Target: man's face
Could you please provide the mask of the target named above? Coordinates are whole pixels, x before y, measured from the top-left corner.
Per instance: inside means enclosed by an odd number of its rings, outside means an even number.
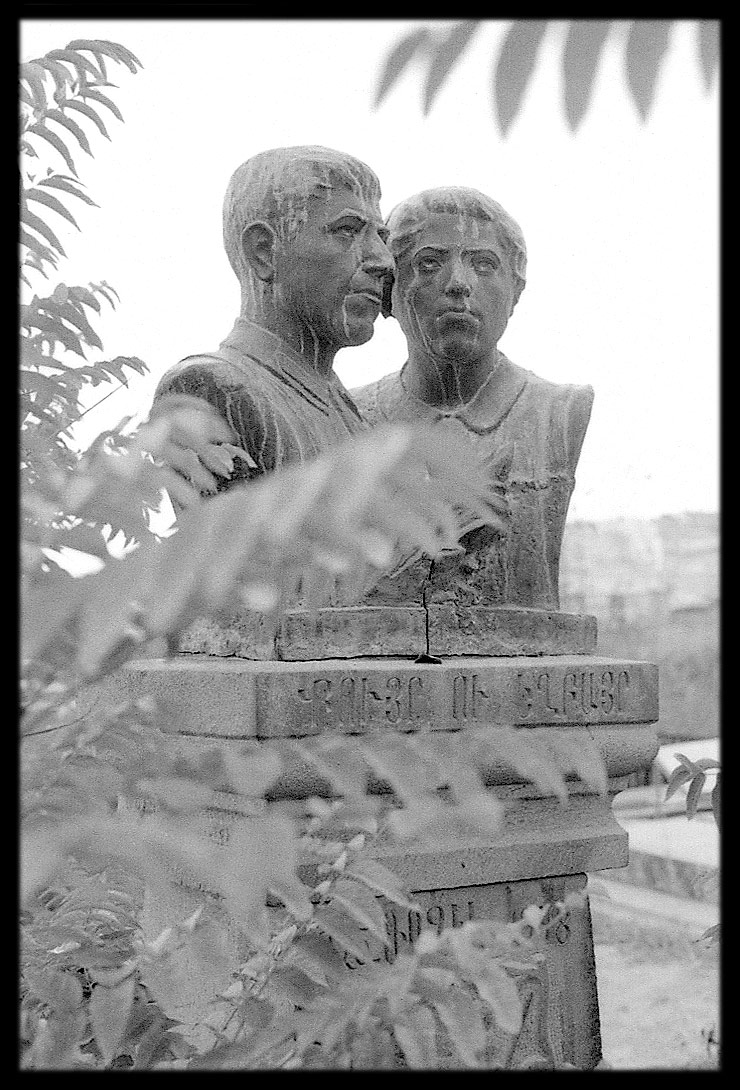
[[[492,354],[507,325],[514,301],[514,283],[508,260],[493,223],[451,213],[430,213],[427,223],[399,264],[393,291],[393,311],[410,343],[419,347],[428,354],[443,361],[472,363]]]
[[[372,337],[382,298],[383,282],[393,268],[393,259],[386,245],[387,234],[377,202],[369,202],[345,187],[330,189],[325,195],[309,198],[307,222],[300,227],[296,236],[281,247],[277,258],[276,283],[283,305],[323,343],[329,343],[339,348],[365,343]]]

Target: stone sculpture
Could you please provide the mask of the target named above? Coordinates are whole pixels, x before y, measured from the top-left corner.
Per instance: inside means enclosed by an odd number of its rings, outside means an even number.
[[[567,509],[574,486],[574,475],[591,410],[593,392],[590,386],[560,385],[544,380],[508,360],[497,346],[526,282],[526,246],[520,227],[498,203],[473,188],[449,187],[425,190],[397,205],[388,219],[390,247],[397,265],[391,298],[386,295],[385,313],[392,311],[408,340],[408,359],[401,369],[351,393],[368,422],[407,421],[441,424],[467,436],[480,449],[505,482],[510,511],[509,533],[503,543],[490,527],[476,527],[464,537],[465,552],[432,565],[427,559],[382,581],[371,600],[394,602],[418,599],[423,585],[427,602],[455,601],[461,605],[511,605],[557,611],[559,560]]]
[[[370,338],[382,288],[410,343],[405,368],[356,394],[370,421],[413,420],[453,428],[485,454],[492,474],[510,496],[511,520],[506,539],[478,525],[467,532],[464,551],[432,563],[415,558],[377,585],[372,605],[323,611],[310,631],[298,609],[285,617],[276,641],[260,648],[249,626],[200,631],[173,659],[130,662],[108,686],[111,700],[161,697],[171,709],[181,747],[192,755],[213,744],[235,751],[245,739],[306,738],[316,734],[385,736],[415,732],[447,732],[465,746],[465,731],[482,731],[493,740],[502,726],[570,741],[576,751],[594,743],[604,760],[610,795],[622,789],[657,753],[658,679],[654,664],[595,656],[596,619],[559,613],[557,580],[562,532],[592,400],[591,388],[550,384],[509,362],[497,346],[525,282],[525,247],[519,228],[497,203],[471,189],[430,190],[398,205],[388,222],[398,270],[389,300],[389,254],[378,210],[378,183],[362,164],[321,148],[264,153],[238,169],[230,187],[225,216],[227,249],[243,288],[242,311],[234,330],[215,355],[185,359],[165,377],[158,390],[195,394],[217,407],[222,423],[250,456],[235,480],[305,457],[365,425],[330,368],[337,349]],[[460,926],[466,919],[517,919],[528,904],[546,905],[585,890],[589,872],[627,865],[627,835],[614,819],[608,796],[571,777],[567,808],[528,783],[502,757],[479,771],[505,805],[502,828],[496,837],[462,836],[452,846],[377,844],[376,855],[406,881],[421,911],[403,913],[385,904],[391,948],[383,953],[368,943],[367,960],[393,959],[427,927]],[[525,996],[522,1028],[498,1040],[506,1066],[527,1066],[533,1058],[592,1069],[602,1054],[589,902],[580,897],[553,931],[538,982]],[[192,913],[203,896],[183,874],[170,903],[148,902],[147,928],[153,932]],[[272,793],[277,798],[303,799],[328,790],[305,766],[286,766]],[[223,791],[220,807],[208,815],[215,850],[244,818],[238,799]],[[184,1019],[198,1022],[207,996],[195,988]]]
[[[172,451],[171,465],[205,492],[220,491],[239,481],[315,455],[366,426],[332,366],[339,349],[369,341],[380,309],[384,282],[393,268],[386,242],[387,232],[379,210],[380,185],[370,168],[350,155],[316,145],[267,150],[245,161],[232,175],[224,200],[223,227],[225,249],[241,288],[241,308],[234,327],[216,352],[187,357],[164,374],[155,394],[155,405],[165,394],[188,394],[209,402],[232,431],[229,437],[247,453],[229,477],[213,475],[188,448]],[[214,442],[224,441],[225,432],[216,423]]]

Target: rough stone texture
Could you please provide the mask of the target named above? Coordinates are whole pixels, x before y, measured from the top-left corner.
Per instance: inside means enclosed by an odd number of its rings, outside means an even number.
[[[210,404],[230,427],[234,441],[246,454],[227,477],[219,475],[213,484],[221,491],[242,480],[318,455],[337,442],[367,428],[332,366],[338,350],[369,341],[380,309],[384,282],[394,264],[383,240],[379,180],[368,166],[346,153],[314,145],[265,150],[240,165],[232,176],[224,200],[224,244],[241,289],[240,311],[233,328],[215,352],[188,356],[166,372],[155,391],[155,405],[167,394],[185,394]],[[202,488],[203,460],[200,475],[193,472],[192,463],[199,453],[189,449],[180,459],[173,450],[173,468]],[[358,234],[352,245],[337,230],[337,221]]]
[[[473,444],[490,470],[492,483],[503,487],[511,515],[503,543],[495,526],[471,525],[461,552],[415,566],[416,580],[407,571],[399,582],[392,573],[373,593],[398,596],[396,602],[417,601],[422,588],[426,603],[452,601],[460,605],[511,605],[558,610],[559,560],[567,511],[575,482],[575,472],[591,412],[593,388],[547,381],[511,362],[497,347],[526,282],[526,245],[520,226],[496,201],[477,190],[456,186],[421,191],[397,205],[389,218],[389,245],[397,265],[390,306],[408,342],[408,357],[401,370],[351,393],[370,424],[398,421],[434,424]]]
[[[596,978],[588,901],[574,906],[548,937],[546,961],[537,980],[525,982],[521,995],[525,1011],[522,1028],[517,1034],[508,1034],[494,1026],[489,1027],[489,1050],[496,1060],[514,1069],[535,1052],[559,1063],[568,1062],[580,1068],[594,1068],[601,1055]],[[468,920],[481,919],[517,920],[529,904],[545,905],[586,889],[586,875],[575,874],[567,877],[492,884],[431,888],[426,883],[413,891],[421,911],[407,910],[385,903],[387,925],[392,946],[385,952],[377,951],[368,944],[368,960],[393,962],[400,952],[413,946],[424,926],[440,931],[447,926],[459,927]]]
[[[193,625],[180,643],[180,652],[259,660],[309,661],[330,658],[353,658],[367,656],[417,656],[426,650],[426,613],[422,607],[357,607],[324,608],[313,612],[291,609],[275,620],[254,611],[244,611],[222,620],[204,619]]]
[[[455,604],[432,605],[427,606],[428,620],[428,654],[440,657],[467,655],[502,656],[591,654],[596,650],[597,632],[596,619],[591,616],[544,610],[509,607],[464,606]]]
[[[427,729],[455,730],[471,725],[583,725],[652,723],[658,716],[658,670],[651,664],[593,656],[557,656],[498,658],[458,657],[436,664],[410,662],[403,659],[328,660],[324,662],[256,662],[181,655],[172,660],[143,660],[126,665],[107,685],[117,699],[134,699],[147,694],[167,700],[183,733],[236,738],[312,735],[326,730],[357,734],[375,728],[402,731]]]
[[[490,197],[457,187],[420,194],[398,205],[390,218],[390,246],[397,263],[391,304],[410,345],[403,370],[357,393],[368,421],[434,422],[476,447],[490,471],[492,489],[509,502],[508,530],[468,518],[461,548],[433,560],[413,557],[377,582],[364,604],[384,610],[324,610],[315,618],[295,610],[273,630],[259,616],[194,625],[173,662],[137,662],[120,671],[105,694],[115,698],[151,695],[164,698],[174,713],[172,743],[192,752],[211,745],[238,747],[240,739],[435,730],[495,729],[503,725],[569,733],[593,739],[605,759],[613,791],[657,753],[658,678],[654,665],[596,656],[594,618],[559,613],[558,582],[562,535],[594,392],[589,387],[549,383],[507,360],[496,347],[525,283],[526,250],[519,226]],[[243,164],[233,177],[225,203],[225,244],[242,289],[241,314],[217,353],[189,358],[167,373],[156,394],[189,393],[212,404],[248,455],[220,488],[314,454],[367,426],[331,369],[337,349],[369,339],[391,263],[380,233],[377,180],[361,163],[328,149],[304,148],[265,153]],[[493,759],[481,772],[504,801],[503,829],[497,839],[462,838],[451,847],[377,845],[377,857],[391,865],[418,895],[421,915],[388,910],[395,955],[427,924],[438,927],[480,917],[517,918],[528,903],[546,903],[585,887],[585,872],[626,865],[626,835],[611,813],[610,801],[572,780],[567,808],[528,785],[503,761]],[[505,1042],[512,1067],[534,1052],[588,1069],[601,1055],[590,911],[586,900],[555,933],[542,980],[525,998],[527,1010],[522,1034]],[[301,797],[327,787],[296,762],[272,789],[273,798]],[[228,794],[204,816],[215,851],[241,816]],[[337,245],[332,219],[348,199],[362,220],[362,245]],[[195,893],[180,874],[171,905],[149,905],[152,920],[185,915]],[[204,996],[193,994],[191,1017],[198,1020]],[[408,661],[423,652],[441,657],[441,663]],[[275,284],[277,250],[285,283]]]
[[[417,656],[423,653],[441,657],[466,655],[497,656],[590,654],[596,649],[596,622],[594,617],[553,611],[506,607],[457,606],[446,604],[428,606],[359,606],[320,609],[314,612],[292,609],[277,618],[246,610],[221,618],[203,618],[194,623],[180,641],[180,652],[256,660],[311,661],[339,658]]]

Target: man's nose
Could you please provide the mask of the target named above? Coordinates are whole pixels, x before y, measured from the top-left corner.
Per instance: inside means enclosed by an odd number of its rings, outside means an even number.
[[[447,294],[455,295],[470,296],[472,287],[463,262],[459,258],[453,261],[450,273],[450,277],[445,290]]]
[[[383,278],[394,271],[394,263],[392,255],[387,244],[377,235],[368,239],[364,248],[362,264],[363,270],[374,277]]]

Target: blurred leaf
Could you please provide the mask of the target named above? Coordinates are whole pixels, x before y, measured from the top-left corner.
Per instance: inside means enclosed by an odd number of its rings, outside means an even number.
[[[685,767],[678,766],[672,772],[667,785],[664,801],[667,801],[677,790],[691,779],[692,773]]]
[[[362,883],[345,878],[337,881],[333,886],[329,894],[332,903],[336,901],[341,908],[358,922],[362,928],[367,928],[384,945],[390,945],[383,908],[376,896],[369,892],[366,886]]]
[[[393,1031],[407,1061],[410,1067],[433,1069],[438,1065],[439,1060],[436,1044],[436,1025],[434,1016],[429,1008],[421,1005],[417,1005],[407,1011],[404,1022],[394,1022]]]
[[[22,62],[20,72],[21,78],[26,80],[32,92],[34,100],[38,109],[46,108],[47,98],[44,81],[44,71],[40,66],[37,60],[25,63]]]
[[[590,19],[588,20],[573,20],[569,22],[563,56],[564,101],[567,122],[573,133],[577,130],[587,111],[593,92],[598,64],[612,24],[607,20]]]
[[[363,963],[369,960],[369,949],[366,939],[356,923],[346,913],[328,905],[322,904],[315,907],[314,915],[314,924],[323,933],[327,935],[337,943],[342,950],[355,956]]]
[[[86,86],[80,89],[80,95],[85,99],[91,99],[107,107],[120,121],[124,120],[123,116],[115,103],[109,98],[101,92],[86,85]]]
[[[700,796],[706,781],[706,774],[700,771],[694,776],[688,789],[686,801],[686,811],[687,819],[691,820],[695,816],[697,809]]]
[[[47,120],[53,120],[62,126],[74,135],[80,145],[86,153],[92,156],[92,151],[87,136],[81,126],[68,116],[60,109],[55,109],[47,112],[46,117]]]
[[[627,83],[642,120],[646,120],[653,102],[656,85],[662,62],[668,47],[672,24],[671,20],[634,20],[630,26],[625,53],[625,66]]]
[[[96,67],[86,58],[74,50],[68,48],[49,51],[45,56],[49,59],[64,61],[71,64],[80,72],[89,72],[95,81],[100,78],[100,74]]]
[[[96,1042],[107,1066],[114,1059],[124,1035],[134,997],[135,978],[133,973],[115,987],[106,987],[101,984],[94,985],[89,1002],[89,1014]]]
[[[436,787],[440,781],[430,780],[430,770],[409,747],[405,746],[402,738],[389,735],[384,735],[379,738],[367,736],[358,744],[358,748],[378,777],[390,784],[395,794],[406,803],[418,798]]]
[[[588,787],[602,795],[608,793],[608,780],[605,760],[591,735],[580,731],[571,733],[550,731],[546,729],[538,731],[537,739],[551,749],[561,770],[566,773],[575,772]]]
[[[503,136],[507,133],[521,108],[526,90],[536,66],[540,46],[548,26],[548,20],[516,20],[505,35],[495,68],[494,83],[494,102]]]
[[[57,94],[65,94],[67,85],[73,86],[76,81],[76,77],[62,64],[55,60],[51,60],[46,56],[38,59],[37,63],[52,73],[57,87]]]
[[[453,67],[464,53],[480,26],[480,19],[460,21],[452,27],[432,49],[432,55],[424,89],[423,112],[426,117],[435,99]]]
[[[78,303],[83,303],[93,309],[99,314],[101,311],[101,304],[89,290],[81,286],[72,286],[68,288],[70,294]]]
[[[310,899],[309,890],[296,876],[271,879],[268,887],[271,893],[277,897],[298,922],[307,924],[313,917],[313,904]]]
[[[498,726],[484,735],[478,732],[481,753],[484,757],[488,754],[505,761],[514,771],[528,779],[544,794],[554,794],[562,804],[567,803],[568,795],[566,784],[551,750],[544,746],[532,728],[518,729]]]
[[[710,91],[719,62],[719,20],[699,20],[698,33],[698,41],[700,62],[706,91]]]
[[[230,781],[236,790],[245,795],[256,798],[262,796],[277,779],[282,769],[282,762],[278,752],[263,743],[248,744],[244,743],[237,752],[230,747],[223,750],[223,760]]]
[[[471,996],[459,986],[449,989],[444,1001],[434,1001],[433,1005],[453,1044],[466,1067],[480,1067],[479,1053],[486,1045],[485,1031],[481,1011]]]
[[[518,1034],[522,1027],[522,1002],[515,982],[499,964],[489,958],[473,977],[473,982],[481,997],[493,1010],[497,1024],[505,1033]]]
[[[293,1005],[305,1008],[310,1006],[314,999],[322,994],[324,989],[310,976],[295,966],[285,965],[278,965],[273,971],[270,977],[270,988],[279,990]]]
[[[721,767],[720,763],[714,759],[710,758],[700,758],[695,763],[695,767],[704,771],[713,770],[719,770]]]
[[[135,74],[138,67],[143,68],[142,64],[132,52],[120,44],[105,40],[94,39],[96,40],[78,40],[68,43],[67,49],[82,50],[88,50],[92,52],[100,52],[127,66]]]
[[[314,930],[298,935],[291,948],[291,956],[308,971],[318,975],[320,983],[327,979],[334,980],[342,976],[346,971],[344,960],[331,943],[328,937]]]
[[[378,106],[401,76],[415,55],[420,55],[425,53],[431,41],[431,34],[429,28],[422,27],[412,31],[397,42],[387,57],[383,69],[376,93],[374,105]]]
[[[710,945],[717,944],[720,940],[720,923],[712,925],[704,931],[700,937],[701,940],[705,941]]]
[[[68,179],[56,175],[40,180],[38,186],[44,186],[61,189],[79,198],[89,205],[99,207],[93,200],[78,188],[84,184],[79,181],[74,183]]]
[[[67,255],[55,234],[44,222],[26,207],[21,210],[21,221],[36,231],[53,247],[63,256]]]
[[[72,109],[77,110],[93,122],[104,137],[109,140],[111,139],[102,120],[93,108],[83,101],[70,100],[64,103],[64,109]]]
[[[28,133],[32,133],[45,140],[55,148],[65,161],[65,162],[74,175],[77,175],[77,171],[70,154],[64,142],[55,133],[50,131],[43,122],[39,122],[29,127]]]
[[[219,882],[228,912],[258,948],[266,946],[269,939],[265,919],[265,902],[267,889],[275,882],[291,882],[297,865],[297,843],[295,830],[291,821],[286,818],[272,816],[240,820],[231,831],[228,848],[219,858],[220,867]]]
[[[418,906],[406,893],[400,881],[395,875],[376,860],[362,858],[354,861],[348,865],[345,871],[345,875],[356,879],[375,892],[381,894],[391,901],[403,907],[413,910],[417,910]]]
[[[714,818],[717,828],[720,829],[720,778],[718,775],[711,794],[711,801]]]
[[[475,831],[476,835],[493,836],[498,836],[501,832],[504,813],[504,805],[492,792],[481,791],[466,797],[455,805],[455,818],[462,818]]]

